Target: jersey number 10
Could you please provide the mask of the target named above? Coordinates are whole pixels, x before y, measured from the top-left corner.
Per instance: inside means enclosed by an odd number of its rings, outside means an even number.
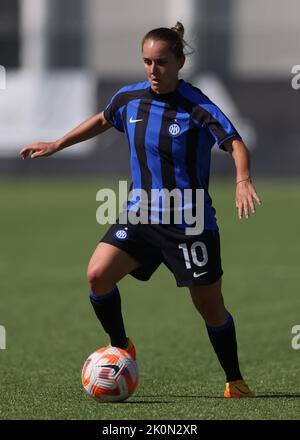
[[[178,246],[183,252],[184,259],[186,266],[187,269],[191,269],[192,265],[191,266],[191,261],[190,254],[192,258],[192,262],[197,266],[202,267],[206,265],[208,261],[208,257],[207,248],[205,244],[203,242],[197,241],[191,245],[190,249],[189,251],[187,243],[183,243]],[[196,249],[200,247],[201,248],[202,258],[201,262],[198,258],[196,250]]]

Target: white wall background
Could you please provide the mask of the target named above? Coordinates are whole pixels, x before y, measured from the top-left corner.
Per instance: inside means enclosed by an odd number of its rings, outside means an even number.
[[[14,71],[8,71],[6,77],[6,90],[2,80],[0,91],[0,154],[14,157],[16,153],[24,144],[38,140],[51,140],[61,136],[88,117],[94,112],[94,101],[99,77],[121,81],[144,78],[140,44],[145,33],[156,27],[164,26],[171,27],[178,21],[182,22],[186,29],[185,38],[195,49],[196,35],[205,19],[203,0],[109,0],[85,0],[84,26],[85,30],[85,65],[82,69],[64,70],[48,73],[45,67],[47,5],[50,0],[21,0],[21,68]],[[232,0],[232,50],[230,56],[230,71],[238,77],[290,78],[292,66],[300,63],[300,0]],[[201,56],[201,49],[199,54],[189,57],[183,75],[188,78],[189,71],[193,71],[193,64],[197,56]],[[87,148],[79,150],[87,152]]]
[[[290,76],[291,66],[299,64],[300,56],[300,0],[234,0],[234,5],[233,9],[234,17],[233,40],[232,72],[236,75],[256,77],[267,76],[271,78],[278,77],[284,77]]]
[[[120,74],[136,76],[143,73],[143,68],[141,56],[141,41],[144,35],[150,30],[157,27],[171,27],[178,21],[182,21],[187,30],[187,40],[190,36],[193,16],[193,6],[194,0],[158,0],[146,1],[128,0],[124,1],[116,0],[105,1],[101,0],[87,0],[87,19],[86,23],[87,41],[87,64],[98,71],[101,75],[120,78]]]

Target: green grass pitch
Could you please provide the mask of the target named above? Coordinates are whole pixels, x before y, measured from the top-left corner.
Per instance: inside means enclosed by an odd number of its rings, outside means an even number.
[[[224,275],[223,290],[225,301],[236,321],[241,369],[249,385],[259,394],[257,399],[228,400],[223,398],[224,377],[208,339],[203,321],[193,305],[187,289],[177,288],[174,277],[162,266],[148,283],[141,283],[129,276],[119,283],[127,332],[137,347],[140,382],[134,395],[124,403],[98,404],[84,394],[80,377],[83,362],[90,353],[109,342],[107,336],[99,325],[89,302],[85,273],[89,258],[105,229],[96,223],[96,192],[102,187],[110,187],[109,182],[99,181],[2,181],[0,187],[1,212],[0,281],[1,285],[0,324],[6,328],[6,350],[0,350],[0,419],[281,419],[299,419],[300,389],[299,363],[300,350],[293,350],[291,328],[300,323],[300,280],[299,247],[300,201],[299,182],[257,181],[256,186],[264,204],[249,221],[237,219],[234,203],[234,184],[230,181],[214,181],[210,186],[220,228]]]

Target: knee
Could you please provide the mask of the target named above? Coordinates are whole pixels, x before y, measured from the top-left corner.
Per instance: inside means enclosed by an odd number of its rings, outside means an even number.
[[[110,281],[107,277],[105,273],[105,270],[99,266],[90,265],[87,270],[87,278],[90,289],[96,295],[102,295],[106,294],[111,291],[114,286],[114,283]]]
[[[223,315],[225,312],[225,307],[223,297],[221,291],[218,287],[218,285],[212,285],[208,286],[198,286],[190,289],[191,294],[193,302],[196,308],[204,318],[210,317],[221,314]]]
[[[193,297],[194,304],[197,310],[208,325],[215,326],[223,325],[227,321],[227,317],[228,313],[222,301],[217,301],[205,299],[199,299],[199,298],[195,301]]]
[[[91,285],[95,283],[100,279],[101,279],[101,271],[97,266],[93,266],[89,265],[87,271],[87,279],[89,284]]]
[[[202,297],[201,295],[197,296],[192,296],[193,302],[194,304],[197,309],[202,315],[206,315],[212,313],[216,309],[218,304],[212,298],[206,297]]]

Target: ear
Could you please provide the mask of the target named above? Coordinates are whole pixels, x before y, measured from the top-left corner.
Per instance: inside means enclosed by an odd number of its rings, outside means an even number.
[[[185,63],[186,59],[187,58],[183,55],[180,60],[179,65],[179,70],[182,69]]]

